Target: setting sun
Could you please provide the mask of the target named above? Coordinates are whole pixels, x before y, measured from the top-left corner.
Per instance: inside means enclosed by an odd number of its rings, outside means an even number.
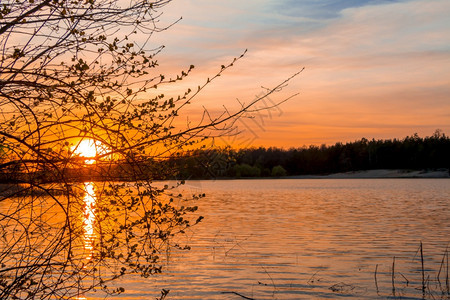
[[[106,146],[101,143],[102,142],[91,140],[93,139],[83,139],[73,146],[71,150],[72,150],[73,154],[79,156],[87,158],[89,158],[84,162],[88,164],[92,164],[96,161],[95,157],[99,155],[104,154],[108,151],[106,151]]]

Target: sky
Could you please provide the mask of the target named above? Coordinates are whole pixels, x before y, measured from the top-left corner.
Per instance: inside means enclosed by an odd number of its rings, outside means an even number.
[[[159,58],[161,68],[174,74],[194,63],[196,67],[188,80],[182,83],[183,87],[195,87],[213,75],[225,64],[248,49],[246,55],[202,93],[198,99],[199,106],[190,108],[192,116],[202,105],[214,112],[226,107],[234,108],[239,103],[248,103],[263,92],[265,88],[271,88],[305,67],[304,71],[279,92],[260,104],[268,105],[298,93],[295,97],[277,107],[243,119],[236,124],[241,135],[223,138],[224,142],[238,147],[255,146],[297,147],[355,141],[363,137],[379,139],[401,138],[417,133],[422,137],[432,135],[437,128],[450,136],[450,1],[446,0],[346,0],[238,0],[221,1],[215,0],[175,0],[163,8],[160,21],[162,26],[183,17],[177,24],[155,36],[153,43],[166,46]]]

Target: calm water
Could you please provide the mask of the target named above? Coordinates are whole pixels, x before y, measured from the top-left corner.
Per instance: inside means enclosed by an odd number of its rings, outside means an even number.
[[[205,193],[206,197],[199,200],[182,201],[178,205],[197,205],[199,210],[196,214],[204,216],[204,220],[179,237],[178,243],[192,246],[190,251],[171,250],[166,253],[163,274],[146,279],[136,276],[127,276],[116,283],[117,287],[124,287],[126,292],[112,299],[156,299],[162,289],[171,290],[166,299],[246,299],[320,299],[449,299],[448,294],[441,294],[446,287],[445,276],[449,272],[447,261],[441,269],[443,257],[450,242],[450,179],[288,179],[284,180],[243,180],[189,181],[178,190],[185,195]],[[95,221],[96,183],[88,183],[84,185],[84,209],[78,212],[84,219],[84,246],[87,261],[91,258]],[[422,273],[419,246],[421,241],[423,245],[425,274],[428,284],[424,295],[421,289]],[[79,299],[105,299],[105,294],[97,291]],[[394,291],[392,281],[392,268],[395,256]],[[54,215],[45,217],[57,219],[58,215],[55,210]],[[436,280],[438,273],[441,284]],[[10,206],[3,204],[5,210]]]
[[[170,289],[169,299],[244,299],[240,295],[257,299],[334,299],[338,298],[379,299],[402,297],[409,299],[422,299],[419,245],[422,240],[425,260],[425,270],[433,296],[426,294],[425,298],[443,298],[436,280],[442,259],[450,240],[450,179],[343,179],[289,179],[285,180],[245,180],[191,181],[182,188],[186,194],[204,192],[208,196],[195,202],[205,219],[187,233],[184,241],[193,248],[189,251],[172,251],[167,254],[168,261],[163,274],[149,279],[129,276],[118,283],[126,288],[126,293],[116,298],[127,299],[155,299],[161,289]],[[395,294],[392,288],[392,263],[395,255]],[[441,277],[445,284],[444,273],[449,270],[442,270]],[[100,295],[87,295],[89,299]]]

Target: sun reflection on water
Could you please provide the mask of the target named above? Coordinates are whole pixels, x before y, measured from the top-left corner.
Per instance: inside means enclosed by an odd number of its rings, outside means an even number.
[[[96,195],[95,196],[94,186],[92,182],[88,183],[85,183],[85,190],[86,194],[83,201],[85,205],[84,216],[84,249],[88,252],[87,257],[88,261],[92,258],[93,246],[95,235],[94,231],[95,217]]]

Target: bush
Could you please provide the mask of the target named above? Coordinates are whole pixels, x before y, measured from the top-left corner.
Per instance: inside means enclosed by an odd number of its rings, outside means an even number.
[[[287,176],[287,171],[280,165],[278,165],[273,167],[271,175],[273,176],[271,177],[280,177]]]
[[[261,171],[258,167],[252,166],[249,165],[244,163],[244,164],[237,165],[234,167],[235,171],[235,176],[238,177],[260,177],[261,173]]]

